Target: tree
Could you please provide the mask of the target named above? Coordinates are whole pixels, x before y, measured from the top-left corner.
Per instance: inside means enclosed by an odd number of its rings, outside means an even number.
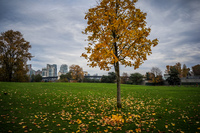
[[[41,82],[42,80],[42,76],[40,74],[36,74],[38,75],[35,75],[35,80],[33,81],[37,82]]]
[[[152,67],[151,72],[152,73],[153,73],[155,77],[160,76],[158,75],[162,75],[162,71],[157,67]]]
[[[109,71],[108,76],[103,75],[101,79],[101,82],[104,83],[115,83],[116,79],[116,74],[114,72],[110,72]]]
[[[176,63],[175,67],[178,72],[178,75],[180,79],[182,76],[182,74],[181,63],[179,62],[177,63]]]
[[[88,35],[88,47],[85,48],[87,52],[82,54],[82,58],[83,57],[90,62],[89,66],[94,67],[98,66],[102,69],[107,71],[111,69],[111,66],[114,66],[115,71],[117,79],[117,107],[121,109],[121,103],[120,80],[120,67],[119,69],[120,64],[123,65],[132,67],[137,68],[147,59],[147,55],[151,55],[151,46],[155,46],[159,43],[157,39],[151,40],[146,38],[149,36],[151,29],[146,27],[146,23],[145,19],[147,14],[142,12],[140,9],[135,9],[135,4],[138,0],[101,0],[96,7],[90,9],[86,14],[85,18],[88,22],[87,23],[88,25],[83,32],[84,34]]]
[[[31,47],[28,42],[24,39],[22,34],[18,31],[8,30],[8,31],[1,33],[0,40],[0,79],[1,81],[5,81],[12,82],[10,81],[22,82],[27,80],[28,79],[26,74],[28,70],[26,66],[27,61],[32,59],[30,58],[34,57],[29,52],[29,50]]]
[[[104,83],[110,83],[109,77],[104,75],[103,75],[101,79],[101,82]]]
[[[135,74],[131,74],[129,79],[132,83],[137,85],[142,82],[143,77],[142,74],[138,73],[133,73]]]
[[[168,74],[170,73],[170,66],[168,64],[166,67],[165,73]]]
[[[128,74],[127,73],[123,73],[121,77],[121,82],[122,84],[126,84],[128,80]]]
[[[31,80],[29,81],[34,82],[35,80],[35,75],[33,73],[31,76]]]
[[[199,76],[200,74],[200,64],[194,66],[193,65],[192,70],[195,76]]]
[[[166,79],[170,85],[176,85],[180,84],[180,79],[178,75],[179,75],[179,73],[175,66],[171,66],[173,67],[170,67],[170,70],[169,75],[171,76]]]
[[[152,77],[153,74],[149,72],[147,72],[146,75],[146,80],[152,80],[152,79],[153,75]]]
[[[68,82],[72,77],[72,76],[71,72],[67,72],[69,73],[63,74],[61,75],[59,81],[62,82]]]
[[[157,67],[152,67],[151,72],[151,73],[150,77],[153,83],[156,84],[161,84],[163,82],[162,75],[162,71]]]
[[[190,68],[186,68],[188,67],[184,64],[182,70],[182,77],[187,77],[188,74],[190,70]]]
[[[167,65],[166,68],[165,73],[169,74],[172,67],[176,67],[175,68],[178,72],[178,76],[179,78],[186,77],[188,74],[190,70],[191,69],[187,68],[188,67],[184,64],[182,68],[181,67],[181,63],[179,62],[177,63],[173,66],[171,66]]]
[[[84,73],[82,68],[78,65],[71,65],[70,68],[70,72],[73,80],[74,79],[78,81],[82,81],[84,77]]]
[[[115,72],[109,72],[108,75],[109,80],[110,78],[110,83],[115,83],[116,81],[116,76]]]

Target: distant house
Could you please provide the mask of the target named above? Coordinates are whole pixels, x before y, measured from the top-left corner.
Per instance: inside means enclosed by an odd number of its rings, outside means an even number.
[[[200,82],[200,76],[189,76],[181,78],[181,84],[184,85],[194,85],[198,84],[199,86]]]

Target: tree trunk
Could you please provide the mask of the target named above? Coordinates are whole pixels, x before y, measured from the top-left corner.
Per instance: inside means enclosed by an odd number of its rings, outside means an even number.
[[[121,95],[120,82],[120,75],[119,66],[119,62],[116,62],[115,66],[115,70],[117,79],[117,106],[118,108],[122,108],[121,101]]]
[[[119,61],[116,61],[114,65],[115,69],[115,71],[117,79],[117,106],[118,108],[122,108],[121,101],[121,97],[120,82],[120,72],[119,65]],[[115,56],[119,59],[118,51],[118,47],[116,42],[114,42]],[[120,0],[116,0],[116,15],[118,15],[119,3]],[[116,31],[114,30],[112,31],[114,40],[117,38]]]

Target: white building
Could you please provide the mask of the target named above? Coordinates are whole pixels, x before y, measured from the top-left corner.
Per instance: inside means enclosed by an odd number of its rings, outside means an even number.
[[[47,68],[42,68],[42,77],[47,77]]]
[[[60,71],[58,71],[62,74],[64,74],[68,73],[68,66],[66,64],[62,64],[60,68]]]
[[[47,64],[47,67],[42,69],[42,77],[53,77],[57,76],[57,66],[58,65],[54,64],[53,65]]]
[[[55,64],[52,65],[48,64],[47,65],[47,77],[52,77],[57,76],[57,65]]]
[[[31,75],[35,75],[35,70],[32,69],[32,65],[30,64],[27,65],[28,70],[27,75],[29,75],[31,78]]]

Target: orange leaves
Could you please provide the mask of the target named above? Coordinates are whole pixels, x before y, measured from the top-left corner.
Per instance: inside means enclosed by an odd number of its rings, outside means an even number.
[[[72,78],[73,79],[78,80],[82,80],[84,76],[83,69],[78,65],[72,65],[70,66],[70,70]]]
[[[117,114],[118,115],[112,115],[112,117],[105,116],[101,121],[100,119],[100,122],[102,125],[103,126],[109,125],[114,126],[119,125],[117,126],[123,125],[124,121],[123,117],[122,116]]]
[[[88,54],[83,53],[82,56],[90,62],[91,62],[90,66],[93,67],[99,66],[101,70],[102,69],[111,69],[107,65],[112,65],[117,62],[119,62],[126,66],[135,66],[135,69],[139,67],[143,62],[144,60],[148,60],[146,56],[151,54],[151,46],[155,47],[158,43],[157,38],[152,41],[146,38],[149,36],[151,29],[146,27],[146,13],[141,12],[141,10],[135,8],[135,4],[136,0],[135,1],[125,0],[127,1],[107,0],[102,0],[97,6],[88,10],[85,17],[88,21],[88,25],[83,33],[88,35],[89,46],[85,48]],[[127,58],[132,60],[132,62],[128,61],[124,61],[128,59]]]
[[[79,119],[76,120],[77,124],[81,124],[83,122]]]

